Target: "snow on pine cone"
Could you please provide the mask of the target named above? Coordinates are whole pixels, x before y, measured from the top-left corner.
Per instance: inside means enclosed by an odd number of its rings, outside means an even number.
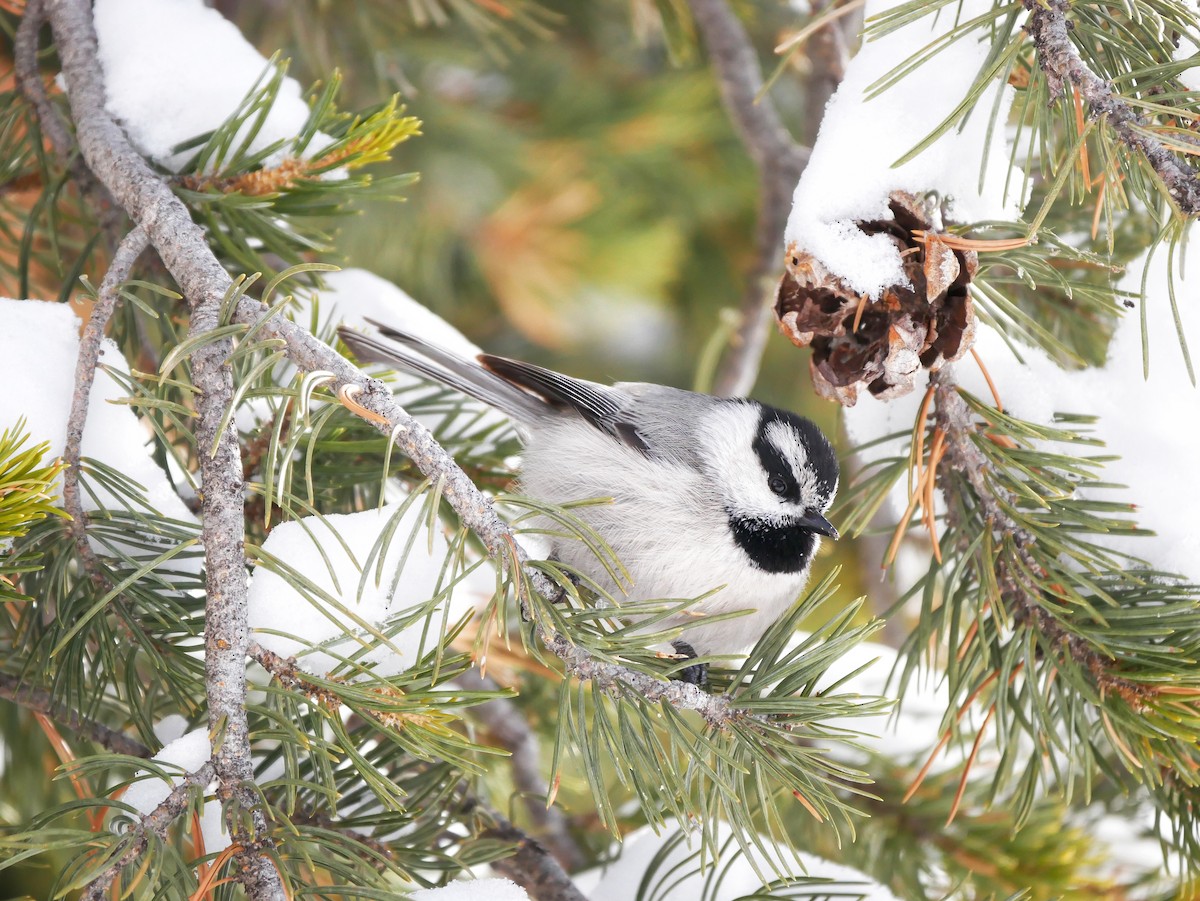
[[[894,220],[857,223],[865,234],[885,234],[896,243],[909,284],[890,285],[876,300],[853,292],[815,257],[790,245],[787,254],[787,270],[777,292],[775,312],[781,330],[798,347],[812,346],[810,365],[817,394],[853,407],[862,388],[883,401],[902,396],[913,390],[916,373],[923,368],[932,371],[963,356],[973,344],[976,324],[969,285],[979,266],[976,252],[952,247],[939,236],[941,215],[933,205],[910,194],[895,191],[889,198]]]

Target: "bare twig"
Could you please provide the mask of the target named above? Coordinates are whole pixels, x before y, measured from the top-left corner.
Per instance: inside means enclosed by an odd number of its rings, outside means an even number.
[[[97,216],[111,248],[115,246],[120,227],[120,214],[109,193],[81,158],[74,153],[74,143],[56,108],[47,95],[38,64],[38,34],[46,18],[45,0],[28,0],[22,20],[14,40],[14,74],[20,92],[35,110],[41,130],[48,138],[56,155],[68,171]]]
[[[473,717],[483,724],[495,741],[511,754],[510,763],[514,785],[524,800],[526,808],[538,831],[538,839],[566,870],[572,871],[583,865],[585,858],[569,831],[567,818],[559,807],[548,806],[549,786],[542,776],[540,748],[537,737],[519,706],[507,698],[497,698],[472,709]],[[465,689],[473,691],[496,691],[498,685],[472,668],[459,676],[458,681]]]
[[[120,285],[127,279],[133,265],[147,245],[147,237],[140,227],[135,227],[122,241],[100,286],[98,299],[80,339],[80,346],[75,375],[75,385],[68,421],[64,458],[66,465],[63,475],[63,499],[66,510],[71,515],[70,530],[85,568],[94,581],[104,582],[96,556],[87,538],[87,515],[84,510],[80,493],[79,474],[82,438],[87,416],[91,391],[99,358],[106,325],[114,310]]]
[[[215,777],[214,764],[210,760],[193,773],[189,773],[178,782],[164,800],[152,811],[141,818],[131,829],[133,839],[122,855],[109,866],[84,889],[81,901],[102,901],[109,888],[121,870],[135,862],[148,846],[150,834],[163,838],[168,828],[186,809],[193,787],[206,787]]]
[[[205,629],[205,681],[211,730],[222,735],[213,756],[222,800],[234,799],[238,808],[250,815],[251,829],[235,809],[227,807],[227,819],[233,841],[243,848],[237,855],[240,879],[252,899],[286,898],[279,871],[258,849],[269,834],[267,821],[255,792],[246,707],[246,659],[249,642],[248,617],[248,583],[244,550],[245,530],[244,486],[238,436],[232,419],[223,423],[225,410],[232,406],[234,389],[231,367],[225,362],[233,348],[232,339],[226,338],[201,344],[192,355],[192,377],[198,389],[196,438],[200,449],[202,519],[206,577]],[[192,309],[190,334],[199,338],[219,326],[222,297],[208,294]]]
[[[115,753],[131,756],[147,758],[152,756],[152,750],[133,737],[74,711],[55,699],[51,692],[43,688],[30,685],[11,675],[0,673],[0,697],[26,708],[48,716],[56,722]]]
[[[535,901],[588,901],[554,857],[535,840],[523,832],[500,813],[473,796],[467,796],[466,812],[476,812],[489,823],[481,834],[489,838],[513,844],[517,850],[511,856],[491,862],[492,868],[524,888]]]
[[[1064,94],[1064,82],[1075,85],[1089,105],[1092,118],[1104,117],[1104,121],[1130,149],[1143,155],[1163,182],[1169,194],[1187,216],[1200,213],[1200,178],[1194,170],[1164,146],[1158,138],[1139,128],[1139,117],[1129,105],[1114,93],[1108,83],[1091,70],[1081,58],[1070,39],[1069,0],[1023,0],[1030,13],[1026,28],[1034,43],[1040,67],[1046,77],[1051,103]]]
[[[795,186],[809,159],[809,149],[798,145],[789,134],[768,96],[755,103],[763,84],[760,66],[754,49],[742,24],[724,0],[689,0],[692,13],[705,42],[717,78],[724,107],[759,172],[760,204],[755,240],[756,258],[741,304],[741,322],[717,374],[713,390],[717,395],[738,396],[748,393],[755,382],[770,326],[775,275],[781,267],[783,234]]]

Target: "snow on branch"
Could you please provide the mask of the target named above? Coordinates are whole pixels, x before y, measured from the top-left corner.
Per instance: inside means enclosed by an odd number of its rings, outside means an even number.
[[[215,777],[215,767],[210,759],[178,782],[162,801],[136,823],[130,834],[129,843],[124,852],[85,888],[82,897],[83,901],[103,901],[110,887],[122,869],[134,863],[145,850],[149,843],[149,836],[155,835],[162,839],[171,825],[187,808],[194,788],[207,786]]]
[[[1128,148],[1144,156],[1183,213],[1190,216],[1200,213],[1200,175],[1164,146],[1159,139],[1142,128],[1139,115],[1113,91],[1109,84],[1089,68],[1073,45],[1070,36],[1072,26],[1068,20],[1070,0],[1023,0],[1030,14],[1026,28],[1036,47],[1038,63],[1046,78],[1051,102],[1064,95],[1064,84],[1075,85],[1088,103],[1093,117],[1102,119]]]

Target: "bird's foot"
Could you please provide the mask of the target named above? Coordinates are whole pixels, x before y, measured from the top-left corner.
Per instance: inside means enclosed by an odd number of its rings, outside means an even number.
[[[680,681],[703,688],[708,684],[708,664],[700,663],[685,667],[676,674],[675,678]],[[698,655],[694,648],[687,642],[680,640],[674,640],[671,644],[677,654],[688,659],[696,659]]]

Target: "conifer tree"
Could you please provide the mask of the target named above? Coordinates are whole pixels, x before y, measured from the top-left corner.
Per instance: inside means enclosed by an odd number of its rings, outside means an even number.
[[[1200,198],[1196,127],[1200,22],[1194,2],[1073,0],[781,3],[498,0],[204,5],[190,0],[0,0],[9,74],[0,90],[0,484],[0,885],[6,898],[586,898],[1190,898],[1200,849],[1195,807],[1200,775],[1200,546],[1190,526],[1197,415],[1186,250]],[[336,330],[387,319],[468,355],[478,343],[588,377],[657,380],[799,408],[837,438],[845,476],[832,517],[843,538],[818,559],[808,590],[743,656],[710,659],[706,686],[676,678],[690,662],[653,650],[681,634],[661,624],[697,598],[630,603],[541,552],[547,529],[584,543],[611,574],[622,562],[574,510],[520,495],[518,434],[507,418],[447,389],[356,361]]]

